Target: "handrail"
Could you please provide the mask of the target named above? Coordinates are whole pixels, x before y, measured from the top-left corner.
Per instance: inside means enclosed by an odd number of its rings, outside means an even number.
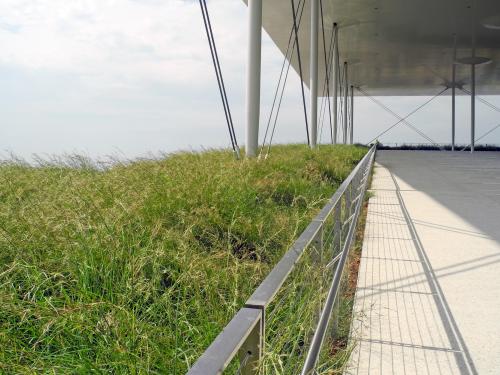
[[[313,371],[317,362],[331,315],[334,304],[337,297],[343,271],[351,246],[356,228],[356,223],[360,213],[362,204],[362,199],[357,199],[358,201],[356,205],[353,222],[354,224],[349,226],[349,230],[335,273],[328,295],[325,305],[321,313],[320,319],[309,349],[309,350],[301,375],[307,375],[313,373]],[[358,198],[365,194],[368,179],[366,178],[362,185],[362,193],[358,197]],[[372,164],[374,155],[373,153],[370,157],[370,165]]]
[[[238,351],[244,344],[246,340],[252,333],[255,328],[261,329],[261,311],[256,309],[246,308],[242,308],[238,312],[213,342],[205,352],[198,360],[187,374],[221,374]]]
[[[188,375],[204,375],[221,374],[238,352],[240,353],[240,368],[237,373],[246,374],[257,374],[264,347],[264,341],[266,310],[269,305],[274,299],[304,253],[311,245],[323,249],[323,235],[327,230],[336,235],[339,240],[338,244],[343,250],[329,261],[325,269],[329,269],[338,261],[323,309],[314,333],[302,373],[309,374],[316,364],[334,304],[335,304],[343,269],[351,246],[362,201],[360,197],[364,196],[376,149],[374,144],[325,205],[257,288],[244,305],[190,369]],[[333,228],[327,228],[326,222],[341,209],[350,219],[342,224],[340,217],[334,217]],[[342,245],[342,233],[345,225],[349,225],[347,234]]]
[[[270,302],[286,279],[293,267],[305,250],[317,236],[322,224],[333,211],[344,193],[358,172],[361,166],[371,155],[371,149],[356,166],[350,174],[343,182],[334,194],[330,200],[317,215],[282,258],[250,297],[245,306],[257,306],[266,307]]]

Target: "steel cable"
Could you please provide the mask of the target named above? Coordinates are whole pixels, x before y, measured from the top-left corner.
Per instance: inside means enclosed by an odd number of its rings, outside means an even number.
[[[330,86],[329,81],[329,76],[326,76],[327,80],[327,84],[326,86],[327,90],[323,86],[323,98],[320,113],[321,124],[320,125],[320,144],[321,142],[324,120],[325,102],[328,101],[329,114],[330,124],[330,131],[331,141],[333,145],[333,127],[332,120],[331,107],[329,87]],[[334,40],[335,33],[336,27],[334,22],[332,29],[332,34],[330,38],[328,54],[328,58],[325,63],[325,67],[327,74],[329,74],[331,65],[333,62]],[[325,96],[325,91],[327,95]]]
[[[488,101],[478,96],[474,97],[492,109],[498,112],[500,112],[500,108],[496,106]],[[474,142],[476,142],[482,139],[491,133],[495,130],[500,127],[500,124],[498,124],[481,136],[474,140]],[[471,91],[468,90],[464,88],[459,88],[460,90],[469,95],[472,95]],[[471,146],[471,144],[468,144],[468,145],[461,149],[461,151],[463,151],[467,148]]]
[[[448,88],[445,88],[437,94],[409,113],[406,116],[402,117],[380,102],[374,98],[365,91],[359,87],[356,87],[356,89],[375,103],[399,119],[398,121],[379,134],[371,140],[368,144],[370,144],[402,122],[420,135],[425,139],[436,146],[438,144],[434,141],[423,132],[410,123],[406,119],[415,113],[428,104],[436,98],[443,94]]]
[[[286,83],[290,64],[288,57],[292,43],[292,39],[294,30],[293,25],[290,32],[286,51],[283,60],[278,81],[276,87],[272,104],[270,112],[268,118],[265,132],[259,156],[261,155],[265,146],[267,139],[267,137],[272,119],[277,99],[281,86],[283,75],[287,61],[289,62],[284,81],[282,93],[284,91],[284,87]],[[297,10],[302,6],[299,17],[299,28],[301,22],[305,1],[299,0]],[[295,48],[295,41],[294,40],[291,54],[292,56]],[[278,116],[280,106],[278,106],[275,118]]]
[[[332,34],[330,42],[330,48],[328,52],[328,59],[327,56],[326,45],[325,30],[324,23],[323,4],[323,0],[320,0],[320,11],[321,17],[322,35],[324,54],[325,68],[326,90],[327,98],[331,97],[330,96],[329,83],[329,60],[331,49],[331,45],[333,38],[334,33],[334,29],[332,27]],[[328,106],[330,125],[330,133],[332,133],[332,121],[331,106],[328,98]],[[333,144],[333,138],[332,141]]]
[[[417,108],[414,112],[409,114],[403,118],[386,106],[379,101],[372,97],[362,90],[359,89],[360,93],[361,92],[371,100],[380,106],[391,114],[399,119],[400,121],[396,124],[394,126],[401,122],[402,122],[413,130],[429,142],[435,145],[437,145],[438,144],[434,141],[422,131],[417,128],[412,124],[408,121],[406,119],[426,104],[428,103],[426,103],[419,108]],[[433,97],[431,100],[434,99]],[[387,131],[390,130],[389,128]]]
[[[201,10],[210,50],[219,89],[226,119],[229,134],[233,150],[237,159],[241,158],[234,129],[234,126],[230,110],[226,91],[221,68],[214,37],[210,19],[206,2],[206,0],[199,0]]]
[[[343,118],[344,120],[343,111],[343,104],[344,98],[342,94],[342,93],[344,89],[344,69],[343,69],[339,71],[339,94],[338,121],[338,129],[340,129],[340,134],[338,135],[343,135]],[[337,63],[339,63],[341,59],[338,59]],[[342,139],[342,137],[339,138]]]
[[[482,139],[491,133],[495,130],[500,127],[500,124],[498,124],[488,131],[481,136],[475,139],[474,142],[476,142]],[[468,146],[463,147],[460,151],[464,151],[465,150],[472,145],[470,144],[466,145]]]
[[[297,48],[297,53],[301,86],[302,97],[304,114],[306,128],[307,142],[310,146],[310,138],[308,124],[307,114],[307,110],[305,98],[304,84],[303,79],[302,66],[300,50],[298,34],[298,29],[295,8],[295,4],[294,0],[291,0],[292,11],[293,19],[293,23],[295,35],[295,40]]]
[[[339,67],[340,59],[339,52],[338,31],[338,25],[336,25],[335,28],[335,37],[334,35],[335,42],[334,42],[336,47],[334,51],[335,53],[335,62],[336,66],[335,75],[335,88],[340,85],[339,84]],[[337,95],[334,99],[337,103],[336,102],[336,107],[337,111],[336,126],[334,130],[334,134],[333,136],[335,145],[337,143],[338,135],[338,101],[337,97],[339,92],[340,91],[336,90]]]
[[[498,112],[500,112],[500,108],[496,106],[490,102],[476,95],[476,99],[480,101],[492,109]],[[459,88],[460,90],[469,95],[471,95],[471,91],[468,90],[464,88]]]
[[[282,73],[280,73],[280,78],[276,87],[275,93],[275,97],[273,100],[273,105],[270,113],[268,119],[268,121],[264,138],[259,154],[259,158],[261,157],[266,144],[268,131],[272,120],[273,111],[278,93],[281,87],[280,99],[279,99],[277,108],[275,113],[273,125],[265,157],[266,158],[269,156],[270,149],[275,132],[277,122],[286,85],[291,64],[291,57],[293,55],[296,43],[294,38],[292,48],[290,54],[290,60],[287,59],[290,44],[287,48],[287,51],[284,57],[282,67],[282,72],[288,60],[288,64],[282,86],[281,83]],[[302,17],[305,4],[305,1],[299,0],[298,9],[301,5],[299,16],[298,25],[300,27]],[[289,44],[293,35],[294,27],[293,29],[293,25],[290,33]]]
[[[495,126],[491,129],[485,133],[480,137],[475,140],[476,142],[482,139],[491,133],[495,130],[500,127],[500,124],[499,124]]]

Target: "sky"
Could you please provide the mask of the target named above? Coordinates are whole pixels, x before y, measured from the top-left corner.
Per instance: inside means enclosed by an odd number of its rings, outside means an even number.
[[[11,153],[27,158],[34,154],[43,155],[78,153],[97,158],[110,155],[132,158],[174,151],[226,147],[230,144],[198,1],[187,0],[0,0],[0,157],[8,157]],[[208,4],[239,144],[244,145],[246,55],[248,10],[242,0],[209,0]],[[299,78],[292,68],[286,88],[274,143],[306,142],[302,109]],[[450,96],[444,96],[437,99],[409,119],[416,126],[437,142],[450,142]],[[264,31],[262,54],[261,139],[264,132],[283,56]],[[381,131],[394,123],[395,119],[367,99],[355,97],[355,142],[368,142]],[[469,136],[469,98],[457,97],[457,143],[467,143]],[[381,101],[403,116],[428,99],[424,97],[381,97]],[[477,134],[481,135],[500,122],[500,114],[478,102],[477,107]],[[404,125],[399,125],[379,140],[385,143],[420,142],[426,141]],[[500,129],[481,141],[485,143],[500,143]],[[500,97],[490,96],[487,100],[500,106]]]

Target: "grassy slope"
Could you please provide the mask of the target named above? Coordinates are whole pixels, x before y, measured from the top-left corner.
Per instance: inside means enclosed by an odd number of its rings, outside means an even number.
[[[69,168],[54,166],[33,168],[11,163],[0,166],[0,372],[85,372],[90,371],[183,373],[220,331],[312,217],[366,151],[362,148],[325,146],[312,153],[304,146],[274,147],[271,157],[265,162],[249,161],[235,162],[229,152],[212,151],[200,154],[180,153],[159,161],[143,161],[102,171],[91,168]]]

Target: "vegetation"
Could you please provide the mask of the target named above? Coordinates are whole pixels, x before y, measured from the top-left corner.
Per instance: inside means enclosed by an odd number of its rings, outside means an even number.
[[[230,152],[179,153],[161,160],[139,161],[101,169],[84,159],[74,158],[67,161],[41,163],[36,167],[17,161],[4,162],[0,167],[0,373],[77,373],[98,372],[121,373],[184,373],[217,335],[301,231],[365,153],[365,147],[323,146],[312,152],[302,145],[276,146],[268,160],[234,161]]]

